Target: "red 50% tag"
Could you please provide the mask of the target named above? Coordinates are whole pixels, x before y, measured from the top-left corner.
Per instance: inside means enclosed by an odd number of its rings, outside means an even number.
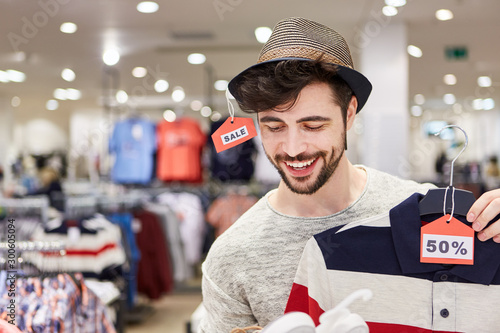
[[[452,217],[448,223],[449,215],[446,215],[428,224],[421,228],[421,256],[420,261],[424,263],[456,264],[473,265],[474,253],[474,230],[468,226]]]

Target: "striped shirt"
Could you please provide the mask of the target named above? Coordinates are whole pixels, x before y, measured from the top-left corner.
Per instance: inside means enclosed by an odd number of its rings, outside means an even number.
[[[423,223],[417,206],[423,194],[414,194],[387,213],[327,230],[312,237],[307,243],[301,258],[285,312],[300,311],[308,313],[318,325],[320,314],[334,307],[352,292],[362,288],[370,288],[374,294],[369,302],[355,302],[350,307],[351,311],[362,316],[372,332],[499,332],[500,318],[498,312],[500,305],[500,247],[491,240],[484,242],[474,241],[474,265],[448,265],[420,262],[420,230]]]

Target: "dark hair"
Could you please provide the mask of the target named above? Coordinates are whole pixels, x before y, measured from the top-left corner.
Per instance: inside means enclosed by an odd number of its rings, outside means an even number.
[[[322,82],[329,84],[334,98],[341,108],[343,117],[345,123],[346,117],[347,109],[353,94],[352,90],[344,80],[337,75],[337,67],[333,64],[323,62],[319,59],[315,61],[294,60],[294,59],[262,64],[249,69],[243,75],[242,79],[236,88],[236,93],[239,97],[238,103],[242,111],[252,113],[272,109],[278,106],[284,105],[286,110],[292,107],[295,103],[301,90],[311,83]]]

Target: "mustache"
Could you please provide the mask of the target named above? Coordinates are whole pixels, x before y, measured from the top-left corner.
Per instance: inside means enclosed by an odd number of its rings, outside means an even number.
[[[319,151],[313,154],[304,154],[302,153],[293,157],[290,156],[286,154],[276,154],[273,159],[277,162],[283,161],[284,162],[297,162],[306,161],[318,158],[319,157],[326,157],[327,153],[323,151]]]

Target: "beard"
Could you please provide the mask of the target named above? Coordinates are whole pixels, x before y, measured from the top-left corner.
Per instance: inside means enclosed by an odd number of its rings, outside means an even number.
[[[300,154],[294,157],[293,158],[285,154],[276,154],[272,160],[266,152],[268,158],[277,170],[287,187],[294,193],[299,194],[311,195],[318,191],[331,177],[337,168],[344,152],[345,140],[345,134],[344,137],[344,142],[336,148],[332,147],[328,161],[327,162],[328,151],[319,151],[313,154]],[[306,161],[310,160],[320,158],[323,160],[323,165],[317,177],[313,182],[309,182],[312,176],[310,175],[303,177],[293,177],[294,183],[291,180],[280,166],[280,162]]]

